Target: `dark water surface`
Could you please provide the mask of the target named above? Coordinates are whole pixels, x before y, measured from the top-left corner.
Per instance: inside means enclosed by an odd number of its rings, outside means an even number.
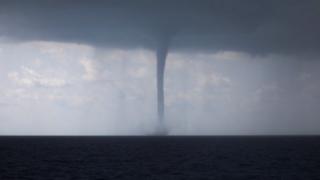
[[[320,179],[320,137],[315,136],[295,137],[211,137],[195,136],[177,137],[131,137],[0,137],[0,180],[23,179],[141,179],[244,179],[286,179],[290,180],[299,179]]]

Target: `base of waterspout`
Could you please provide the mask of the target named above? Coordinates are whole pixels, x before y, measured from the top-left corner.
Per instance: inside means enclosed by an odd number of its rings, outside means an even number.
[[[155,129],[153,133],[149,134],[151,135],[158,136],[165,136],[169,135],[169,132],[167,128],[163,125],[158,125]]]

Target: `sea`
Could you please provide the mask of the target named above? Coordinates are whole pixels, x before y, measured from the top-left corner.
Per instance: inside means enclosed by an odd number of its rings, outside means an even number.
[[[271,180],[275,179],[284,180],[307,180],[320,179],[320,136],[314,136],[0,136],[0,180],[7,180],[41,180],[52,179],[56,180],[71,179],[78,180],[103,179],[152,179],[166,180],[187,179],[236,179],[251,180],[260,179]]]

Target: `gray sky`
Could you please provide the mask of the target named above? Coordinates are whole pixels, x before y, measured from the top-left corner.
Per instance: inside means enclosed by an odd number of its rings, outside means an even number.
[[[151,132],[156,123],[155,62],[154,47],[161,38],[171,38],[171,43],[167,63],[165,79],[166,112],[166,123],[172,134],[318,134],[320,130],[320,84],[318,80],[320,64],[319,57],[320,43],[319,33],[320,1],[205,1],[167,1],[66,1],[0,1],[0,134],[76,134],[80,135],[147,134]]]

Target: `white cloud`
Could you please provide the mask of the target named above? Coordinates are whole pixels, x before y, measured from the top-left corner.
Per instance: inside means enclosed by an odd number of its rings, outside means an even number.
[[[234,61],[245,60],[249,60],[255,58],[251,55],[243,52],[231,51],[218,51],[220,52],[210,53],[198,53],[190,54],[184,53],[186,54],[181,53],[177,53],[173,52],[168,55],[168,59],[175,59],[175,61],[170,63],[173,65],[179,67],[183,66],[182,65],[181,63],[184,61],[189,61],[194,62],[194,59],[197,59],[197,61],[202,60],[208,61],[207,60],[213,61],[211,60],[220,61]]]
[[[173,93],[167,94],[166,105],[171,105],[176,102],[179,101],[183,100],[183,101],[191,103],[202,102],[204,97],[209,101],[218,97],[223,98],[220,96],[224,95],[227,95],[228,91],[227,91],[230,86],[232,85],[231,80],[227,77],[213,73],[209,74],[198,74],[194,76],[190,82],[191,82],[186,89],[177,89],[174,92],[172,89],[176,89],[175,88],[171,88],[171,92]]]
[[[210,55],[211,57],[212,58],[218,60],[231,60],[248,59],[249,57],[249,55],[245,53],[241,52],[231,51],[220,51],[222,52],[218,52]]]
[[[91,46],[81,44],[60,42],[44,41],[32,41],[30,42],[22,43],[21,46],[26,47],[30,47],[34,48],[38,50],[43,54],[49,55],[57,59],[57,60],[61,60],[63,61],[69,59],[69,57],[72,53],[77,52],[77,54],[84,55],[90,53],[92,53],[93,49]]]
[[[14,89],[6,90],[4,93],[4,97],[11,100],[11,101],[15,100],[28,99],[38,100],[39,98],[39,94],[37,92],[33,91],[28,91],[27,89],[21,88],[18,88]]]
[[[129,73],[132,77],[139,78],[145,78],[148,72],[148,71],[147,67],[139,67],[137,68],[131,68],[133,69],[129,71]]]
[[[85,58],[79,61],[83,68],[84,68],[85,74],[83,75],[83,79],[89,81],[97,80],[98,76],[98,72],[97,67],[94,61],[89,59],[85,59]]]
[[[33,86],[49,87],[53,87],[56,88],[65,86],[67,84],[65,80],[63,79],[52,77],[48,75],[41,74],[36,72],[32,69],[23,66],[22,68],[21,66],[21,72],[16,72],[16,71],[8,73],[8,78],[13,81],[19,85],[32,87]]]
[[[228,77],[224,77],[224,76],[211,72],[213,73],[203,75],[201,81],[202,79],[202,83],[206,85],[211,85],[217,87],[229,87],[231,85],[231,81]]]

